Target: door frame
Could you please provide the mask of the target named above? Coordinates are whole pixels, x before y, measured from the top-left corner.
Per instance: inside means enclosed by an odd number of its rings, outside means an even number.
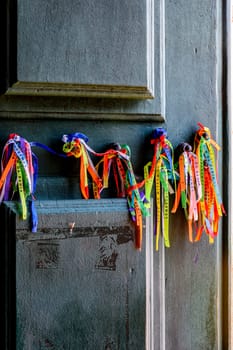
[[[227,14],[228,12],[227,21],[227,32],[228,36],[227,41],[227,49],[228,71],[227,87],[228,93],[228,101],[229,135],[229,163],[230,177],[228,194],[229,194],[228,202],[229,206],[228,223],[228,227],[229,261],[229,284],[228,288],[229,298],[229,320],[228,324],[229,330],[229,348],[231,349],[233,346],[233,240],[232,236],[233,228],[233,221],[232,223],[233,212],[233,150],[233,105],[232,101],[233,97],[233,62],[232,64],[233,55],[233,0],[229,0],[228,5]]]
[[[223,345],[229,349],[233,349],[233,239],[232,235],[233,229],[233,223],[232,219],[233,215],[233,101],[233,39],[233,0],[229,0],[226,2],[225,15],[224,13],[225,21],[225,27],[223,41],[225,45],[225,49],[223,53],[223,60],[226,64],[224,69],[223,80],[225,81],[226,91],[226,96],[223,95],[223,112],[228,116],[223,130],[225,133],[225,157],[224,161],[229,164],[226,168],[229,171],[223,174],[225,198],[227,207],[227,216],[226,225],[223,225],[223,262],[222,266],[223,284],[223,293],[222,297],[223,301],[222,325]],[[227,261],[227,267],[225,262],[225,261]],[[225,118],[223,118],[224,123]]]

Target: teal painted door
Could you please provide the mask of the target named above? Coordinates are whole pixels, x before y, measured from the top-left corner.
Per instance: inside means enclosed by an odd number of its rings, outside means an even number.
[[[225,11],[220,1],[183,0],[171,1],[158,0],[112,1],[45,1],[5,0],[1,17],[3,54],[1,52],[0,140],[2,149],[9,134],[15,132],[29,140],[43,143],[61,153],[62,147],[62,135],[80,131],[89,137],[88,145],[100,153],[114,142],[129,144],[133,166],[138,179],[143,179],[143,166],[152,159],[153,151],[150,141],[152,131],[157,127],[164,127],[175,149],[181,142],[192,142],[198,121],[209,127],[214,137],[222,147],[219,162],[220,187],[222,182],[221,162],[225,143],[222,111],[226,108],[221,94],[225,87],[221,85],[223,75],[221,34],[223,29],[222,20]],[[111,187],[103,193],[103,201],[98,204],[81,199],[79,184],[79,165],[77,160],[57,158],[41,149],[35,149],[39,162],[39,175],[36,194],[40,224],[38,233],[31,235],[26,224],[17,219],[12,229],[12,206],[8,203],[2,213],[3,231],[10,231],[12,241],[16,231],[16,252],[6,236],[6,246],[1,248],[5,257],[6,267],[2,276],[11,281],[6,287],[3,305],[5,325],[3,339],[5,349],[32,350],[46,349],[68,350],[115,350],[119,349],[132,350],[204,350],[227,349],[226,318],[226,313],[222,307],[222,300],[227,297],[224,293],[222,273],[222,253],[227,233],[221,220],[219,236],[211,246],[205,234],[200,242],[191,244],[188,239],[185,219],[182,212],[170,216],[170,233],[171,247],[165,249],[162,240],[158,253],[154,248],[153,212],[144,224],[142,252],[135,251],[132,240],[133,230],[124,200],[117,201]],[[75,221],[74,235],[69,236],[69,223]],[[11,263],[5,249],[8,244],[13,257]],[[7,317],[8,305],[16,317]]]

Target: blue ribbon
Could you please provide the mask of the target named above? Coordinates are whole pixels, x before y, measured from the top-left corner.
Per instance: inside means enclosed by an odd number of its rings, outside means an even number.
[[[66,154],[62,154],[55,151],[49,147],[41,143],[37,142],[30,142],[31,147],[39,147],[51,153],[60,157],[67,158]]]
[[[79,132],[75,132],[77,133],[65,134],[63,135],[62,140],[64,143],[69,142],[71,142],[75,140],[76,139],[83,139],[87,144],[88,140],[88,137],[84,134]]]

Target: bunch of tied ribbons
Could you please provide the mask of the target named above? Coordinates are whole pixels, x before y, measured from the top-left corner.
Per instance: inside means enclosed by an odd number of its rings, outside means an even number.
[[[18,213],[23,220],[27,219],[29,210],[30,216],[31,232],[37,232],[38,220],[36,209],[34,204],[35,200],[36,183],[38,174],[38,159],[32,151],[32,147],[35,146],[40,147],[53,154],[63,157],[65,156],[56,152],[52,149],[38,142],[29,142],[25,139],[17,134],[14,133],[9,135],[8,139],[3,149],[1,161],[0,193],[0,203],[3,201],[8,201],[17,200],[18,206]]]
[[[213,243],[218,233],[219,219],[225,212],[219,189],[217,178],[216,156],[214,151],[218,151],[221,149],[212,138],[209,128],[205,127],[200,123],[198,123],[199,129],[196,131],[194,141],[194,152],[192,152],[192,147],[186,143],[181,145],[181,153],[178,162],[179,182],[176,193],[174,205],[172,209],[172,213],[175,213],[180,202],[185,214],[188,225],[189,238],[190,242],[199,241],[204,231],[209,236],[209,242]],[[196,234],[195,240],[193,240],[193,227]]]
[[[215,152],[220,150],[219,146],[212,138],[210,130],[199,122],[199,128],[196,133],[194,141],[194,147],[199,163],[201,183],[202,193],[200,200],[198,203],[198,220],[196,241],[200,240],[201,236],[204,230],[208,234],[210,243],[214,243],[214,238],[218,235],[219,221],[220,217],[226,214],[223,204],[218,184],[217,171]]]
[[[144,170],[145,194],[147,202],[146,206],[150,207],[150,200],[154,182],[155,182],[155,196],[156,202],[155,215],[156,225],[155,223],[156,245],[156,249],[158,251],[160,234],[162,232],[164,239],[164,243],[166,247],[170,247],[169,230],[169,194],[175,193],[173,187],[176,187],[176,177],[173,164],[173,146],[167,138],[167,132],[162,128],[158,128],[153,131],[151,143],[154,147],[153,159],[145,165]]]
[[[183,143],[178,146],[178,150],[179,156],[177,164],[177,171],[179,175],[179,180],[175,196],[175,199],[173,207],[171,211],[172,213],[176,212],[180,202],[185,215],[188,225],[188,230],[189,238],[190,242],[193,242],[193,226],[198,220],[198,204],[202,196],[202,191],[200,174],[199,167],[199,162],[198,158],[196,154],[192,152],[192,146],[187,143]]]
[[[145,197],[142,191],[140,191],[141,184],[137,184],[137,183],[130,158],[130,149],[128,145],[113,144],[111,148],[102,153],[98,153],[88,146],[88,139],[86,135],[79,133],[73,133],[75,134],[63,135],[62,139],[64,143],[63,150],[67,156],[73,156],[80,159],[80,187],[82,195],[85,199],[89,199],[88,174],[92,180],[94,198],[99,199],[103,190],[109,186],[109,181],[110,173],[113,173],[114,180],[117,191],[117,197],[127,197],[128,206],[131,217],[135,225],[135,246],[137,249],[141,249],[142,241],[142,217],[148,215],[148,211],[144,204]],[[101,158],[95,167],[90,156],[90,154]],[[102,175],[99,175],[100,171],[102,167]]]
[[[3,151],[1,162],[0,194],[0,202],[12,200],[17,196],[19,197],[21,205],[18,210],[21,215],[22,219],[26,220],[28,211],[28,201],[30,205],[31,221],[31,228],[32,232],[36,232],[37,228],[37,217],[34,205],[34,195],[36,184],[38,161],[34,153],[32,152],[30,143],[23,138],[16,134],[10,134],[8,140],[5,145]]]

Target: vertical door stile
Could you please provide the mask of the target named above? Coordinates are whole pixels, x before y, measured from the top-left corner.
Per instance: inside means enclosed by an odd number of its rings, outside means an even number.
[[[154,263],[154,259],[153,228],[153,205],[151,200],[150,216],[146,217],[146,228],[145,232],[146,236],[145,244],[146,252],[146,306],[146,350],[154,350],[154,320],[155,322],[154,313],[154,267],[153,269]]]

